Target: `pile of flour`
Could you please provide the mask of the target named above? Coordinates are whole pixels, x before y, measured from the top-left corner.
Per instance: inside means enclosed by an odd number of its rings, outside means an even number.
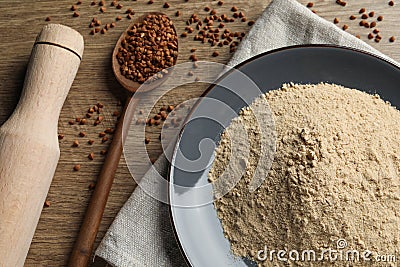
[[[400,112],[377,96],[336,85],[322,83],[314,85],[283,85],[281,89],[268,92],[242,111],[239,117],[233,121],[222,136],[209,177],[210,182],[215,182],[226,169],[234,146],[230,143],[232,133],[241,125],[247,129],[250,151],[249,155],[244,162],[246,171],[234,188],[221,198],[217,199],[214,204],[223,227],[224,233],[231,243],[231,249],[235,255],[252,258],[262,266],[331,266],[332,263],[324,262],[301,261],[301,251],[306,250],[316,250],[317,258],[324,249],[372,251],[370,263],[360,262],[354,265],[365,266],[377,260],[376,255],[396,255],[400,258]],[[251,109],[269,105],[275,124],[275,140],[276,152],[270,164],[265,164],[265,180],[255,191],[250,192],[248,187],[262,154],[260,131],[264,126],[268,134],[273,123],[261,123],[252,114]],[[277,260],[276,253],[272,262],[269,258],[271,250],[300,251],[300,260],[290,259],[286,262]],[[264,252],[268,254],[267,260],[262,261],[258,258]],[[335,262],[335,266],[347,266],[348,262]]]

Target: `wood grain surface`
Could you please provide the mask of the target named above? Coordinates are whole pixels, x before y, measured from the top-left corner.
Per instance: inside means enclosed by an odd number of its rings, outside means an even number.
[[[67,0],[53,1],[8,1],[0,0],[0,60],[0,125],[4,122],[12,112],[17,103],[22,86],[28,60],[36,35],[46,23],[45,18],[51,15],[51,22],[65,24],[81,32],[85,40],[85,51],[79,71],[63,108],[59,122],[59,132],[65,136],[60,142],[61,158],[47,199],[52,205],[44,209],[32,243],[25,266],[65,266],[80,226],[91,192],[89,185],[96,180],[104,158],[99,152],[107,147],[111,141],[102,143],[98,135],[108,127],[114,127],[117,118],[112,113],[121,109],[117,93],[121,88],[113,76],[111,68],[111,55],[115,42],[131,21],[124,14],[129,6],[136,11],[135,17],[150,11],[161,11],[171,17],[178,32],[182,33],[191,14],[205,15],[204,7],[209,6],[216,9],[219,14],[231,14],[231,7],[236,6],[246,14],[248,20],[256,20],[270,0],[226,1],[220,7],[216,1],[170,0],[170,9],[163,8],[164,1],[155,0],[153,5],[147,4],[148,0],[126,1],[118,1],[124,6],[120,10],[110,6],[111,1],[106,1],[106,13],[99,12],[99,6],[90,6],[91,1],[84,0],[78,6],[79,17],[74,18],[70,7],[77,2]],[[393,43],[389,42],[390,36],[400,37],[400,1],[390,8],[387,1],[364,0],[360,1],[349,1],[345,7],[336,4],[334,0],[317,0],[312,8],[317,14],[330,21],[336,17],[340,20],[338,26],[349,25],[348,32],[352,33],[394,59],[400,61],[400,51],[397,40]],[[136,187],[123,158],[121,159],[97,240],[96,246],[120,208]],[[179,38],[179,54],[178,63],[189,61],[190,49],[195,47],[198,59],[225,63],[230,59],[229,47],[219,48],[193,41],[193,34],[186,38]],[[179,87],[159,101],[158,106],[168,104],[175,105],[187,99],[201,95],[208,85],[198,83]],[[379,43],[367,39],[367,34],[372,30],[358,26],[360,19],[358,12],[361,7],[365,7],[368,11],[375,11],[375,16],[368,21],[375,20],[377,16],[382,15],[384,19],[378,25],[382,39]],[[105,118],[99,126],[93,126],[93,117],[84,125],[69,125],[69,121],[78,117],[84,117],[88,109],[99,102],[105,104],[101,115]],[[160,127],[149,127],[146,132],[151,141],[147,146],[149,157],[155,160],[161,152],[159,137]],[[103,34],[90,35],[89,23],[95,15],[104,24],[114,22],[117,15],[122,15],[122,20],[116,23],[116,27]],[[247,23],[236,21],[228,26],[231,30],[248,32]],[[71,147],[74,140],[80,141],[80,147]],[[74,164],[81,164],[80,171],[73,171]],[[104,262],[97,260],[94,266],[105,266]],[[88,153],[94,153],[94,160],[88,160]],[[216,50],[220,54],[217,58],[210,55]],[[357,20],[349,20],[349,15],[357,15]],[[92,146],[87,143],[90,138],[96,141]],[[177,10],[181,11],[181,17],[174,16]],[[78,137],[81,131],[86,133],[86,137]],[[139,162],[146,155],[138,155]],[[301,0],[304,5],[309,2]]]

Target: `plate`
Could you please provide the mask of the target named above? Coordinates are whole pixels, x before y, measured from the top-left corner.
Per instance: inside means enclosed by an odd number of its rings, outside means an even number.
[[[212,194],[207,179],[207,175],[212,163],[214,150],[220,139],[220,135],[231,120],[248,101],[253,99],[262,93],[252,89],[248,92],[243,88],[254,86],[249,82],[243,83],[243,78],[239,72],[230,71],[221,78],[217,84],[210,87],[203,96],[207,99],[219,101],[219,105],[211,105],[202,100],[198,102],[186,120],[186,125],[182,130],[176,144],[169,174],[170,183],[178,186],[169,186],[170,214],[177,240],[184,256],[190,266],[198,267],[215,266],[256,266],[254,262],[233,256],[230,250],[229,241],[224,237],[222,227],[212,204]],[[394,65],[382,59],[362,51],[340,47],[322,45],[309,45],[284,48],[265,53],[248,60],[236,67],[242,73],[248,76],[263,93],[275,89],[280,88],[283,83],[316,83],[323,82],[339,84],[349,88],[354,88],[371,93],[377,93],[385,100],[389,101],[398,108],[400,107],[400,69]],[[197,162],[198,168],[193,171],[186,171],[187,159]],[[206,117],[198,116],[207,113],[220,115],[218,123]],[[226,112],[224,105],[229,106],[233,112]],[[191,190],[191,188],[203,188],[200,190]],[[243,97],[238,98],[236,92]]]

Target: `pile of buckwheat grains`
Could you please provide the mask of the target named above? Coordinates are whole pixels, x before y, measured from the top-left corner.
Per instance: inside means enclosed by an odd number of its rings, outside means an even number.
[[[357,263],[342,261],[335,262],[334,266],[369,266],[374,262],[373,255],[400,255],[400,243],[400,112],[377,96],[336,85],[322,83],[315,85],[283,85],[281,89],[268,92],[250,105],[250,110],[263,105],[267,102],[274,116],[276,132],[276,154],[270,170],[262,185],[254,193],[249,192],[248,187],[255,169],[257,160],[250,158],[246,167],[247,172],[230,192],[214,202],[225,236],[229,239],[233,253],[238,256],[250,257],[262,266],[332,266],[333,262],[303,261],[277,261],[276,252],[273,262],[269,262],[270,250],[296,250],[301,252],[305,250],[315,250],[317,254],[324,249],[338,249],[337,242],[340,238],[346,240],[347,244],[343,251],[355,249],[361,252],[368,250],[372,252],[371,262],[361,261]],[[231,148],[229,136],[225,134],[229,128],[233,133],[240,122],[251,132],[258,131],[257,127],[268,127],[268,125],[258,125],[250,113],[242,111],[238,119],[233,120],[222,137],[209,176],[209,181],[216,181],[227,165]],[[251,157],[259,157],[261,152],[258,145],[250,144],[252,151]],[[267,260],[261,261],[257,259],[257,252],[267,248]]]
[[[126,36],[121,42],[121,46],[118,51],[117,58],[120,65],[120,71],[126,78],[137,82],[142,83],[150,78],[154,79],[153,75],[157,73],[157,75],[162,75],[160,72],[174,65],[178,56],[178,42],[175,30],[172,21],[166,15],[148,14],[142,22],[134,24],[128,31]],[[162,78],[157,76],[155,77]]]

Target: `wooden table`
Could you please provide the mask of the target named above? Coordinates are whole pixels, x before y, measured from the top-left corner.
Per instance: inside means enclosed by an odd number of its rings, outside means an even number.
[[[25,266],[65,266],[83,218],[91,193],[89,185],[96,180],[104,159],[100,151],[107,148],[109,141],[103,144],[97,134],[106,128],[114,125],[117,118],[111,114],[120,109],[117,97],[112,92],[121,88],[113,76],[110,65],[113,46],[120,35],[130,22],[124,13],[128,7],[133,7],[137,16],[149,11],[162,11],[172,18],[179,33],[183,32],[186,21],[193,12],[205,16],[204,6],[209,6],[221,13],[231,14],[230,10],[232,6],[236,6],[246,14],[248,20],[255,20],[270,1],[266,0],[232,1],[226,0],[222,6],[218,6],[216,1],[196,1],[170,0],[171,7],[167,9],[162,7],[164,2],[156,0],[151,6],[145,0],[129,1],[118,1],[125,6],[120,10],[110,6],[111,1],[106,1],[106,13],[101,14],[98,6],[90,6],[90,1],[84,1],[78,7],[79,17],[73,18],[70,8],[74,1],[61,0],[57,1],[19,1],[0,1],[0,37],[0,123],[4,122],[12,112],[18,100],[23,81],[26,66],[35,37],[45,23],[45,17],[51,16],[51,22],[65,24],[74,28],[81,32],[85,40],[85,52],[80,69],[63,109],[59,122],[59,132],[66,136],[60,141],[61,157],[48,197],[51,207],[44,208]],[[399,18],[400,4],[390,7],[386,1],[349,1],[345,7],[336,4],[334,0],[320,0],[315,2],[313,8],[317,14],[332,22],[336,16],[339,20],[338,26],[349,25],[348,31],[395,59],[400,61],[400,50],[397,42],[390,43],[388,39],[391,35],[400,37]],[[122,158],[97,239],[96,246],[120,208],[135,188],[135,184]],[[196,54],[199,59],[226,63],[231,55],[228,47],[210,49],[209,45],[193,41],[193,36],[179,39],[179,63],[189,61],[190,48],[197,48]],[[375,11],[375,19],[379,14],[385,18],[378,25],[382,38],[380,44],[368,39],[367,35],[371,30],[357,26],[360,21],[358,11],[363,6],[369,11]],[[208,86],[196,84],[178,88],[160,101],[159,105],[168,104],[175,105],[186,99],[199,96]],[[69,120],[86,115],[87,109],[99,102],[105,105],[103,112],[104,120],[100,126],[86,125],[69,125]],[[95,15],[104,23],[112,23],[119,14],[124,18],[105,34],[90,35],[89,23]],[[160,127],[152,127],[146,130],[151,142],[147,147],[150,158],[155,159],[161,152],[161,146],[158,138]],[[235,22],[228,28],[239,31],[248,31],[247,23]],[[74,140],[79,140],[82,145],[76,149],[70,146]],[[81,170],[77,172],[72,171],[75,164],[82,164]],[[91,152],[95,153],[95,158],[92,162],[86,157]],[[218,51],[221,56],[211,57],[212,51]],[[87,136],[82,138],[78,136],[80,131],[86,132]],[[351,14],[357,15],[357,20],[348,20]],[[96,261],[95,266],[105,266],[104,262]],[[89,139],[96,140],[93,145],[86,144]],[[179,17],[175,16],[177,9],[183,14]],[[309,1],[301,0],[304,5]]]

